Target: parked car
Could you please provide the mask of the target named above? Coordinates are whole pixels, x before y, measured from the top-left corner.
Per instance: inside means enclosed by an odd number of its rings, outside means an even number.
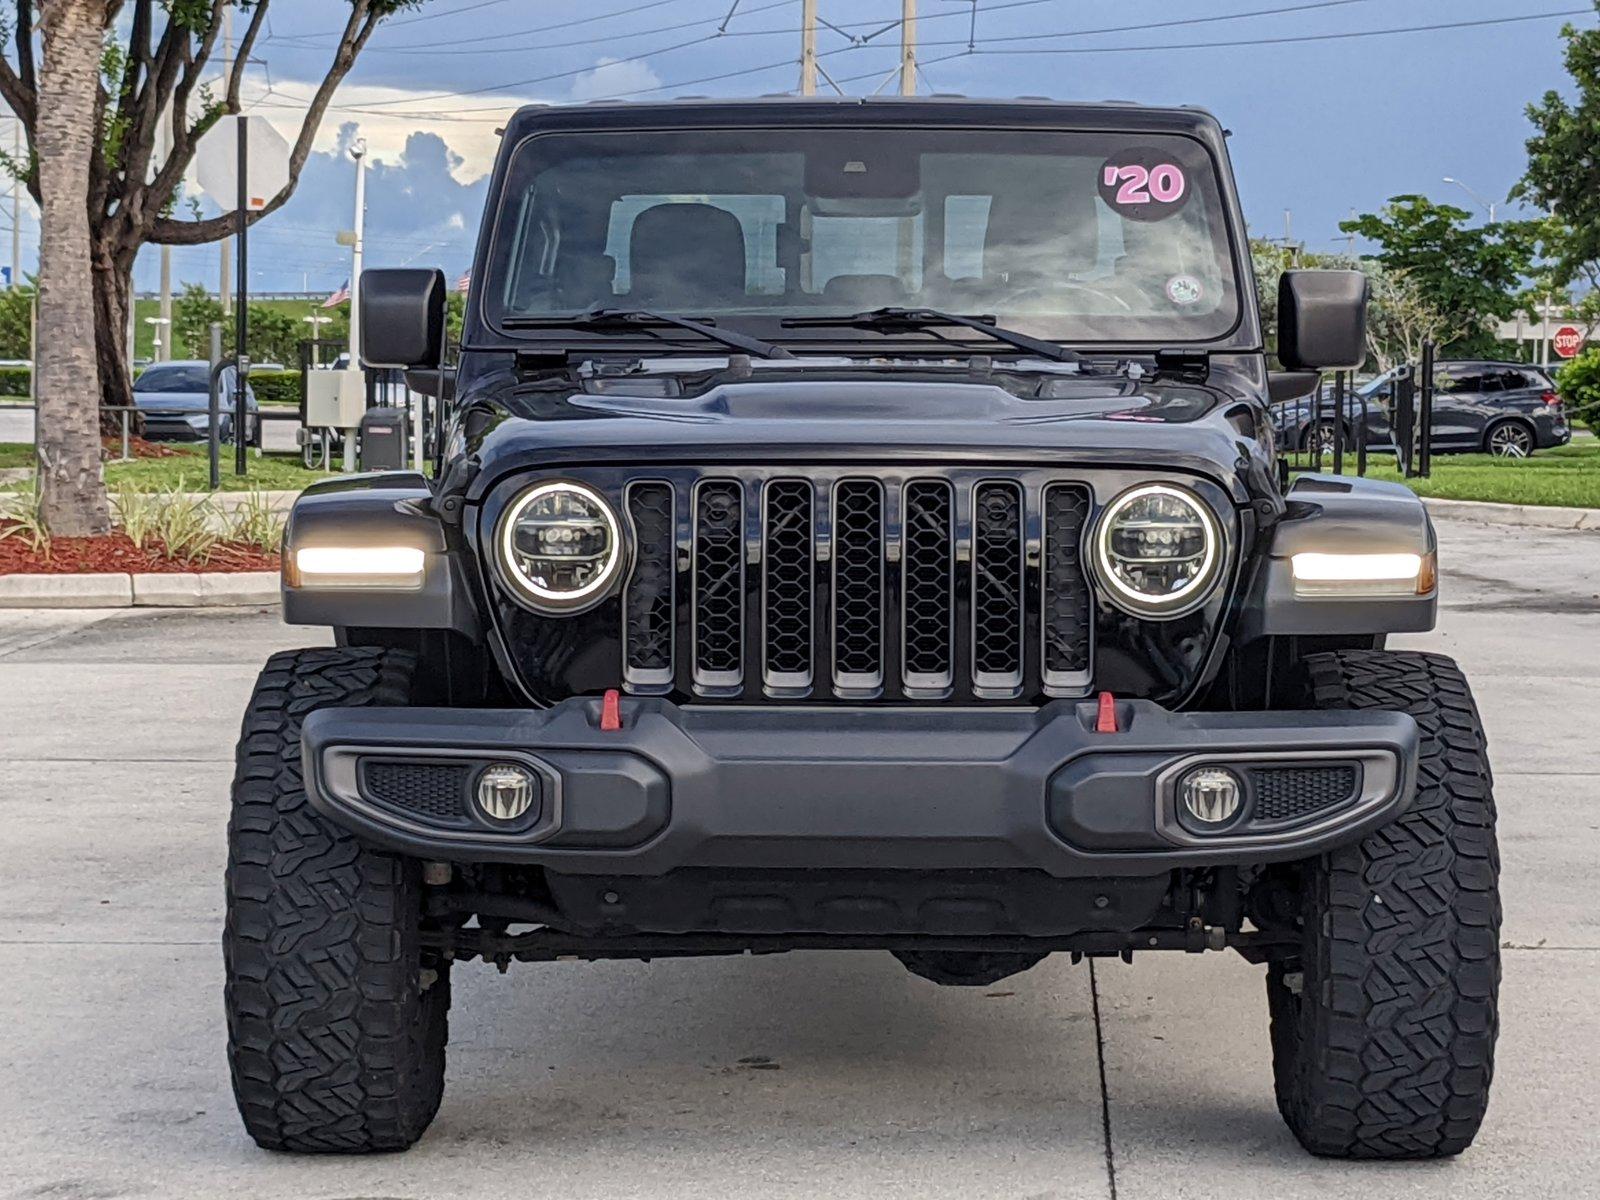
[[[1567,444],[1572,438],[1564,407],[1551,376],[1539,368],[1525,364],[1484,360],[1439,361],[1435,369],[1431,448],[1434,453],[1484,452],[1506,457],[1525,457],[1539,450]],[[1399,367],[1360,386],[1346,397],[1345,446],[1354,449],[1364,411],[1369,450],[1393,451],[1394,382],[1407,368]],[[1291,451],[1314,451],[1320,441],[1325,452],[1332,447],[1334,400],[1332,386],[1323,386],[1320,415],[1310,396],[1277,405],[1271,410],[1281,446]]]
[[[143,417],[145,436],[151,440],[207,440],[210,434],[209,363],[201,360],[177,360],[153,364],[140,373],[134,383],[134,402]],[[222,409],[219,422],[219,437],[224,443],[233,439],[235,373],[230,366],[222,375]],[[247,381],[247,444],[258,448],[261,444],[262,427],[257,400]]]
[[[381,472],[314,484],[293,505],[284,545],[284,619],[317,632],[266,663],[242,721],[228,835],[225,1000],[233,1090],[249,1135],[273,1150],[356,1153],[403,1150],[424,1134],[443,1097],[453,973],[491,965],[843,949],[884,951],[936,985],[986,986],[1047,957],[1234,951],[1263,968],[1278,1108],[1307,1149],[1336,1158],[1434,1158],[1466,1149],[1485,1114],[1496,1030],[1500,909],[1489,759],[1468,682],[1448,657],[1385,646],[1386,635],[1432,629],[1438,598],[1436,536],[1420,499],[1399,484],[1316,475],[1280,482],[1248,240],[1220,123],[1197,108],[850,97],[524,108],[509,120],[489,187],[457,368],[441,364],[448,282],[439,270],[370,270],[361,276],[362,359],[449,403],[439,473]],[[1358,271],[1286,272],[1279,292],[1279,353],[1295,372],[1354,368],[1363,357],[1367,283]],[[1233,1106],[1218,1112],[1214,1138],[1259,1137]],[[1187,981],[1184,1000],[1203,1015],[1218,1002]]]

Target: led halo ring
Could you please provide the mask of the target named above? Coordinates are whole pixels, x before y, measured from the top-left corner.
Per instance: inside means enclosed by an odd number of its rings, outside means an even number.
[[[1102,512],[1095,527],[1093,560],[1096,572],[1112,603],[1132,615],[1156,619],[1171,619],[1190,613],[1204,603],[1221,574],[1219,569],[1222,538],[1221,528],[1211,507],[1187,489],[1163,484],[1150,483],[1136,486],[1120,494]],[[1188,586],[1178,592],[1163,596],[1156,596],[1133,589],[1119,578],[1110,558],[1110,538],[1113,525],[1119,513],[1134,501],[1153,495],[1172,497],[1190,506],[1200,519],[1205,535],[1205,552],[1197,574]]]
[[[496,560],[502,577],[515,597],[525,605],[541,612],[570,614],[598,603],[620,575],[625,555],[620,525],[611,505],[593,488],[572,481],[556,480],[534,485],[519,495],[501,517],[496,538]],[[537,500],[556,492],[574,493],[594,507],[604,519],[611,549],[610,557],[604,569],[593,579],[575,590],[558,592],[536,585],[516,567],[513,538],[517,522],[524,511]]]

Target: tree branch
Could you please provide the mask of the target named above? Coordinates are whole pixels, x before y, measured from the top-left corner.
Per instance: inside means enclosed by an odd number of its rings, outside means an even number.
[[[20,80],[30,95],[36,94],[36,74],[33,41],[34,28],[32,6],[32,0],[17,0],[16,45]]]
[[[195,143],[218,120],[221,109],[214,109],[204,114],[191,127],[187,115],[190,98],[212,54],[221,26],[223,9],[228,0],[213,0],[210,20],[196,52],[186,55],[186,67],[173,88],[171,104],[171,145],[166,161],[159,165],[156,175],[147,188],[147,201],[139,210],[139,235],[145,240],[167,206],[193,155]],[[269,0],[258,0],[257,17],[266,10]]]
[[[290,156],[288,182],[262,209],[246,214],[247,223],[251,225],[283,206],[292,195],[315,140],[322,119],[339,85],[352,67],[382,17],[373,10],[371,0],[353,0],[351,14],[326,76],[311,100]],[[197,245],[219,240],[235,232],[237,215],[231,212],[199,221],[176,221],[158,217],[150,227],[147,241],[171,245]]]
[[[31,133],[36,117],[36,94],[33,57],[31,0],[17,0],[16,6],[17,18],[14,33],[18,66],[15,70],[4,57],[0,55],[0,96],[29,130],[31,144]]]
[[[236,115],[240,110],[240,93],[244,72],[265,17],[268,6],[267,0],[262,0],[256,7],[244,36],[238,46],[230,72],[226,95],[227,111]]]

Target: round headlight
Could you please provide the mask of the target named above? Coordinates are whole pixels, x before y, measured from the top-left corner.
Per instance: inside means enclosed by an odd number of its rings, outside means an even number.
[[[602,496],[586,486],[569,482],[548,482],[532,487],[517,498],[501,518],[497,541],[502,575],[523,601],[538,609],[568,613],[599,601],[618,575],[622,559],[622,546],[617,517]]]
[[[1190,612],[1204,601],[1218,575],[1221,555],[1221,533],[1215,516],[1203,501],[1183,489],[1155,483],[1133,488],[1115,499],[1101,515],[1095,537],[1096,570],[1113,603],[1134,615],[1167,618]]]

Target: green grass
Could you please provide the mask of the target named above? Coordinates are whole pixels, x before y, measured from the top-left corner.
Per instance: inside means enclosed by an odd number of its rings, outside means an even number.
[[[1509,503],[1600,508],[1600,438],[1584,437],[1565,447],[1537,452],[1529,459],[1507,460],[1480,454],[1435,456],[1431,478],[1406,481],[1418,494],[1431,497]],[[113,488],[124,478],[142,490],[158,490],[176,485],[181,476],[189,490],[206,490],[207,466],[204,450],[182,447],[175,457],[107,463],[107,484]],[[226,491],[299,490],[328,474],[306,470],[294,454],[248,455],[246,476],[232,474],[232,448],[226,447],[223,459],[222,489]],[[33,446],[21,443],[0,443],[0,468],[33,466]],[[1386,456],[1374,455],[1369,460],[1369,478],[1398,480],[1398,474]]]
[[[1430,478],[1403,481],[1420,495],[1437,498],[1534,505],[1600,508],[1600,438],[1583,438],[1564,447],[1539,451],[1525,459],[1501,459],[1483,454],[1435,455]],[[1369,478],[1399,480],[1398,473],[1387,456],[1369,457]]]
[[[125,480],[140,491],[157,491],[177,486],[181,478],[185,491],[206,491],[208,481],[208,465],[205,451],[182,446],[174,457],[136,460],[125,463],[114,460],[106,463],[107,487],[114,489]],[[253,450],[247,455],[247,473],[243,476],[233,475],[233,448],[223,447],[221,482],[222,491],[281,490],[299,490],[320,479],[329,478],[328,473],[306,470],[297,454],[267,454],[258,457]],[[0,442],[0,468],[33,466],[33,446],[26,444]]]

